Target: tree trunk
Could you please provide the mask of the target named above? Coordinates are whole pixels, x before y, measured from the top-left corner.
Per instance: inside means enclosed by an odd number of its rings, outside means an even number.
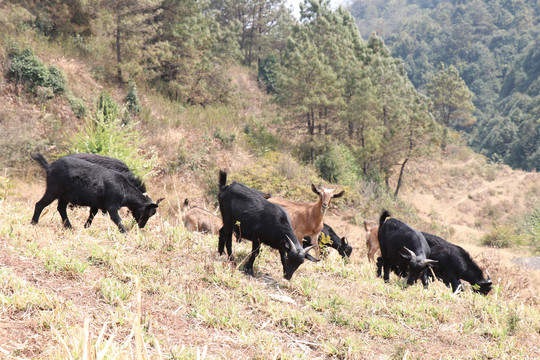
[[[409,159],[409,157],[407,157],[402,164],[401,167],[396,188],[394,195],[394,199],[397,199],[398,193],[400,189],[402,181],[404,170],[405,166]]]
[[[121,15],[120,2],[118,2],[117,5],[116,9],[117,13],[116,22],[116,47],[117,69],[117,75],[119,83],[122,83],[122,73],[121,66],[120,66],[122,62],[120,43],[121,29]]]

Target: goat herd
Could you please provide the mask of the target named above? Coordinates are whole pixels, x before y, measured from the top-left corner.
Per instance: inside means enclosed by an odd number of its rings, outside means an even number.
[[[312,191],[320,197],[316,203],[298,203],[275,197],[236,182],[227,185],[227,173],[220,170],[218,200],[221,213],[221,219],[205,209],[194,206],[185,211],[185,227],[189,230],[198,230],[219,233],[218,251],[221,256],[226,249],[229,260],[233,260],[232,245],[233,233],[237,240],[246,239],[252,241],[252,251],[245,265],[245,272],[253,275],[253,264],[263,243],[279,251],[285,277],[288,281],[305,259],[316,262],[320,260],[319,242],[326,242],[343,257],[350,257],[352,248],[345,238],[340,238],[323,220],[332,198],[340,198],[344,193],[312,185]],[[139,227],[143,228],[151,216],[155,214],[161,199],[155,202],[147,195],[144,183],[131,172],[124,162],[114,158],[92,154],[73,154],[65,156],[49,164],[41,154],[36,153],[31,155],[46,172],[46,192],[36,204],[31,224],[37,224],[42,210],[58,198],[57,208],[65,227],[72,228],[65,210],[68,204],[90,207],[90,214],[84,226],[88,228],[99,210],[108,214],[121,232],[127,232],[117,211],[124,206],[130,210]],[[412,285],[420,278],[425,288],[434,276],[440,279],[456,293],[462,289],[461,279],[469,282],[474,290],[487,295],[493,286],[490,277],[484,278],[483,272],[464,249],[434,235],[418,231],[401,221],[391,217],[387,211],[382,211],[378,225],[372,226],[366,222],[368,259],[375,262],[374,255],[380,248],[381,257],[377,258],[377,275],[388,282],[390,270],[407,279],[407,284]],[[188,208],[190,200],[186,199],[183,208]],[[315,257],[308,253],[313,248]]]

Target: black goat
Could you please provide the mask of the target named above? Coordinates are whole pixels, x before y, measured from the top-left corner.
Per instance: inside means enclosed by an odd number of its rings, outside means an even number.
[[[244,238],[252,241],[252,252],[245,266],[247,274],[253,275],[253,264],[260,250],[261,242],[279,251],[283,268],[284,276],[288,281],[306,258],[312,261],[318,261],[307,253],[313,246],[303,249],[293,231],[287,212],[281,207],[266,200],[261,192],[250,188],[242,184],[235,182],[226,186],[227,175],[225,171],[219,171],[219,193],[218,198],[224,226],[219,231],[219,238],[218,249],[220,256],[226,248],[229,259],[233,260],[232,249],[232,236],[233,232],[240,238]]]
[[[319,242],[321,242],[322,234],[323,234],[331,240],[330,246],[338,251],[338,252],[343,258],[347,257],[348,258],[351,254],[353,249],[351,245],[347,241],[345,237],[340,238],[330,226],[326,224],[323,224],[323,228],[320,236],[319,237]],[[311,243],[311,239],[309,236],[304,238],[303,242],[303,246],[306,247]]]
[[[454,293],[459,292],[462,285],[460,280],[462,279],[470,283],[473,287],[474,291],[487,295],[492,289],[492,283],[490,277],[484,279],[483,272],[471,257],[469,253],[461,247],[453,244],[435,235],[423,232],[422,233],[431,249],[430,259],[438,261],[433,267],[435,275],[443,281],[447,286],[451,286]]]
[[[91,210],[91,218],[99,210],[109,213],[112,220],[118,227],[121,232],[126,232],[118,212],[121,207],[126,206],[130,209],[139,227],[143,228],[150,217],[154,215],[161,199],[154,203],[128,180],[125,176],[120,173],[75,157],[64,157],[50,164],[46,160],[41,154],[32,154],[31,157],[39,163],[41,167],[45,169],[47,177],[46,191],[41,200],[36,203],[32,224],[37,224],[41,213],[43,209],[58,198],[58,204],[57,208],[61,216],[64,226],[68,228],[72,227],[67,216],[66,208],[69,203],[82,206],[89,206]],[[84,226],[90,226],[91,219]]]
[[[380,216],[378,237],[379,239],[384,277],[386,283],[389,279],[389,274],[390,270],[395,271],[398,275],[403,276],[407,273],[407,284],[412,285],[420,277],[424,286],[428,287],[428,275],[425,270],[427,266],[434,264],[436,261],[429,259],[431,251],[429,246],[426,240],[422,234],[401,221],[390,217],[389,212],[385,211]]]
[[[88,153],[76,153],[74,154],[70,154],[65,156],[65,158],[75,158],[87,161],[105,168],[116,171],[120,173],[126,177],[128,181],[129,181],[143,193],[147,192],[146,186],[142,180],[134,175],[133,173],[123,161],[112,157]]]
[[[124,162],[118,159],[106,156],[88,153],[76,153],[65,156],[65,158],[75,158],[86,161],[105,168],[116,171],[120,173],[125,176],[127,180],[140,190],[142,193],[146,193],[146,186],[142,180],[134,175],[133,173]],[[95,208],[91,208],[89,216],[85,225],[86,228],[90,226],[98,210]]]

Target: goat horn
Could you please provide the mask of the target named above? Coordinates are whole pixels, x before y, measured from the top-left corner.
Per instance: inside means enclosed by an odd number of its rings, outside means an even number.
[[[311,245],[303,249],[302,254],[304,257],[306,253],[307,254],[308,251],[315,247],[315,245]]]
[[[292,248],[290,249],[295,248],[295,244],[294,243],[287,234],[286,237],[291,247]]]
[[[416,258],[416,254],[412,251],[406,247],[404,246],[402,247],[409,253],[412,258]]]
[[[488,269],[486,267],[486,270],[487,280],[491,282],[491,280]]]
[[[438,263],[438,261],[437,260],[427,259],[425,261],[424,259],[423,266],[425,266],[432,265]]]

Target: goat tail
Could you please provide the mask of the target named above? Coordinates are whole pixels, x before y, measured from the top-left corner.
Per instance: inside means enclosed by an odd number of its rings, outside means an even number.
[[[224,170],[220,170],[219,175],[219,189],[220,191],[226,186],[227,174]]]
[[[31,155],[32,159],[38,162],[41,167],[47,171],[49,167],[49,164],[43,156],[42,154],[38,153],[34,153],[32,154]]]
[[[382,226],[387,219],[391,217],[390,213],[386,210],[383,210],[383,214],[382,212],[379,223],[379,229],[383,228],[382,227]]]

